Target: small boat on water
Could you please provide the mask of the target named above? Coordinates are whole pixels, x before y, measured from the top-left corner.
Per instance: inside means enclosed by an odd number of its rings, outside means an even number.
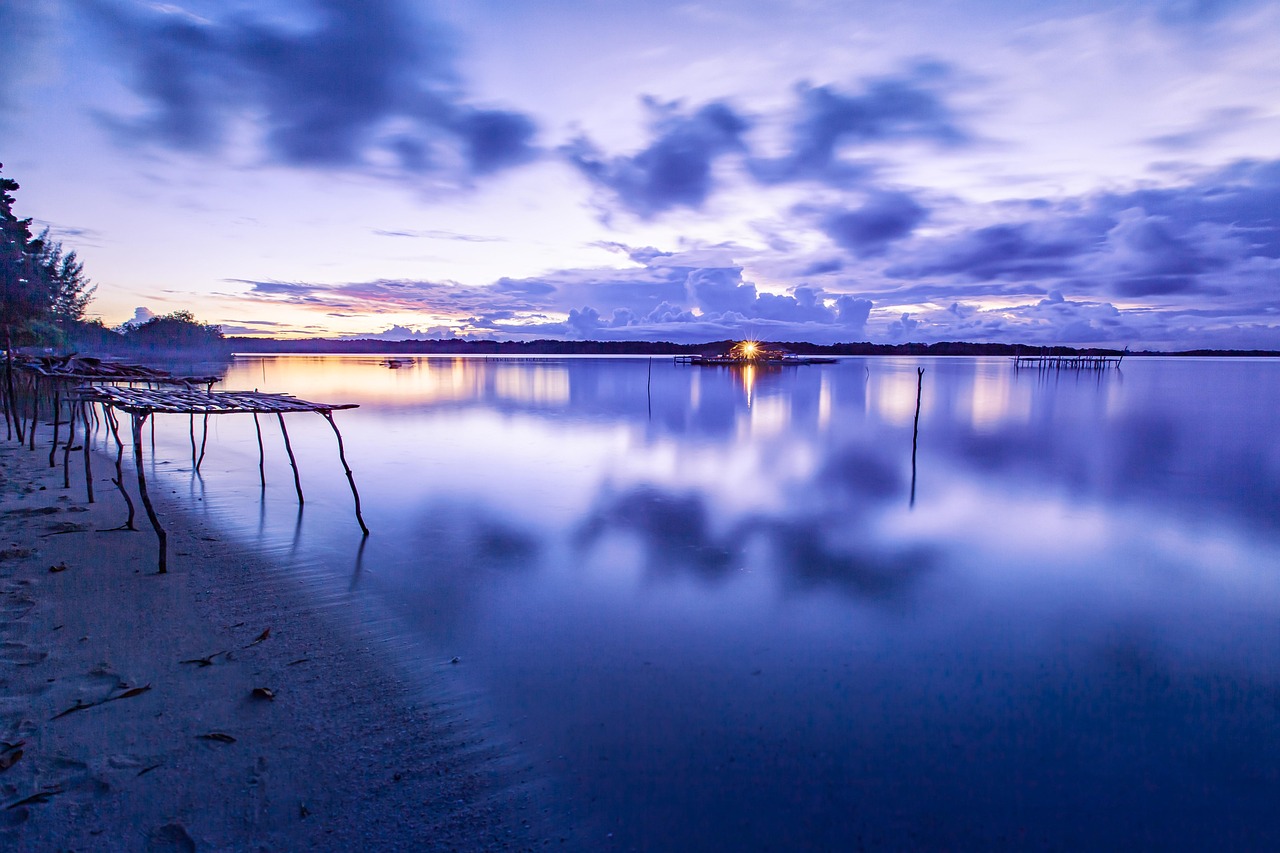
[[[728,353],[709,355],[704,354],[675,356],[676,363],[704,366],[783,366],[836,363],[837,359],[829,357],[799,356],[782,350],[768,349],[756,341],[742,341],[731,347]]]
[[[383,366],[393,370],[413,364],[413,359],[393,358],[387,358],[382,363]]]

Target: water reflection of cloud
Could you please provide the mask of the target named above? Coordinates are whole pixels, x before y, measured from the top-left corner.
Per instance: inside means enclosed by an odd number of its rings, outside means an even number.
[[[576,530],[576,547],[588,550],[615,536],[631,537],[641,546],[647,571],[656,577],[690,572],[706,581],[721,582],[749,564],[751,553],[767,554],[765,567],[784,589],[834,588],[860,599],[885,600],[903,595],[934,567],[934,555],[925,546],[877,537],[869,521],[872,509],[901,493],[902,483],[882,465],[872,466],[862,460],[845,469],[834,467],[840,477],[856,468],[858,473],[836,499],[819,507],[799,505],[739,514],[716,506],[714,499],[702,491],[673,492],[648,483],[620,492],[606,492]]]
[[[676,494],[651,486],[641,486],[617,495],[609,495],[600,501],[580,526],[576,538],[580,546],[589,547],[607,534],[627,533],[636,536],[645,549],[648,568],[654,573],[666,573],[676,570],[688,570],[709,579],[721,578],[741,562],[740,550],[729,537],[718,536],[712,531],[710,514],[704,496],[697,494]]]

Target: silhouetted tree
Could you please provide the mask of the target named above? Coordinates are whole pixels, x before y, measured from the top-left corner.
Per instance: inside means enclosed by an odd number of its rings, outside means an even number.
[[[155,349],[181,349],[217,346],[223,342],[224,336],[219,326],[198,321],[190,311],[181,310],[153,317],[141,324],[127,328],[125,335],[128,342]]]
[[[79,261],[74,250],[64,254],[61,242],[50,239],[50,232],[47,227],[37,240],[40,246],[36,261],[44,280],[49,302],[49,312],[51,320],[64,332],[70,330],[78,322],[83,320],[84,312],[96,289],[83,272],[83,263]]]
[[[13,339],[20,336],[49,315],[51,306],[48,289],[38,260],[44,248],[42,241],[32,236],[29,218],[20,219],[13,213],[14,193],[20,185],[11,179],[0,177],[0,325],[3,329],[5,349],[11,349]]]

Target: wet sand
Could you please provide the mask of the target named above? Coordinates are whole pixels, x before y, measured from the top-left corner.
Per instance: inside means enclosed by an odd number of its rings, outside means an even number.
[[[106,476],[109,460],[95,458],[96,504],[86,504],[81,468],[73,462],[71,489],[64,489],[62,468],[48,468],[48,453],[0,440],[0,845],[6,849],[42,850],[451,849],[563,849],[575,843],[564,822],[541,803],[537,782],[510,772],[513,757],[485,740],[457,709],[430,701],[429,689],[408,684],[369,637],[308,601],[300,583],[225,542],[173,502],[161,499],[159,509],[170,533],[170,572],[156,574],[156,538],[139,509],[136,532],[113,530],[126,518],[125,504]]]

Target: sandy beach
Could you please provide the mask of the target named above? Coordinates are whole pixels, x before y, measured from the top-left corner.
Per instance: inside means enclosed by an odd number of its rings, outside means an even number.
[[[95,459],[96,503],[86,504],[80,467],[73,463],[72,489],[64,489],[62,468],[48,468],[47,450],[31,452],[11,440],[0,444],[0,845],[15,850],[562,849],[574,841],[540,803],[535,783],[506,772],[510,757],[484,741],[465,718],[406,682],[380,654],[374,640],[309,604],[299,583],[231,546],[162,496],[159,507],[170,533],[170,572],[155,573],[156,540],[140,511],[138,532],[113,531],[125,518],[124,503],[106,476],[108,460]]]

